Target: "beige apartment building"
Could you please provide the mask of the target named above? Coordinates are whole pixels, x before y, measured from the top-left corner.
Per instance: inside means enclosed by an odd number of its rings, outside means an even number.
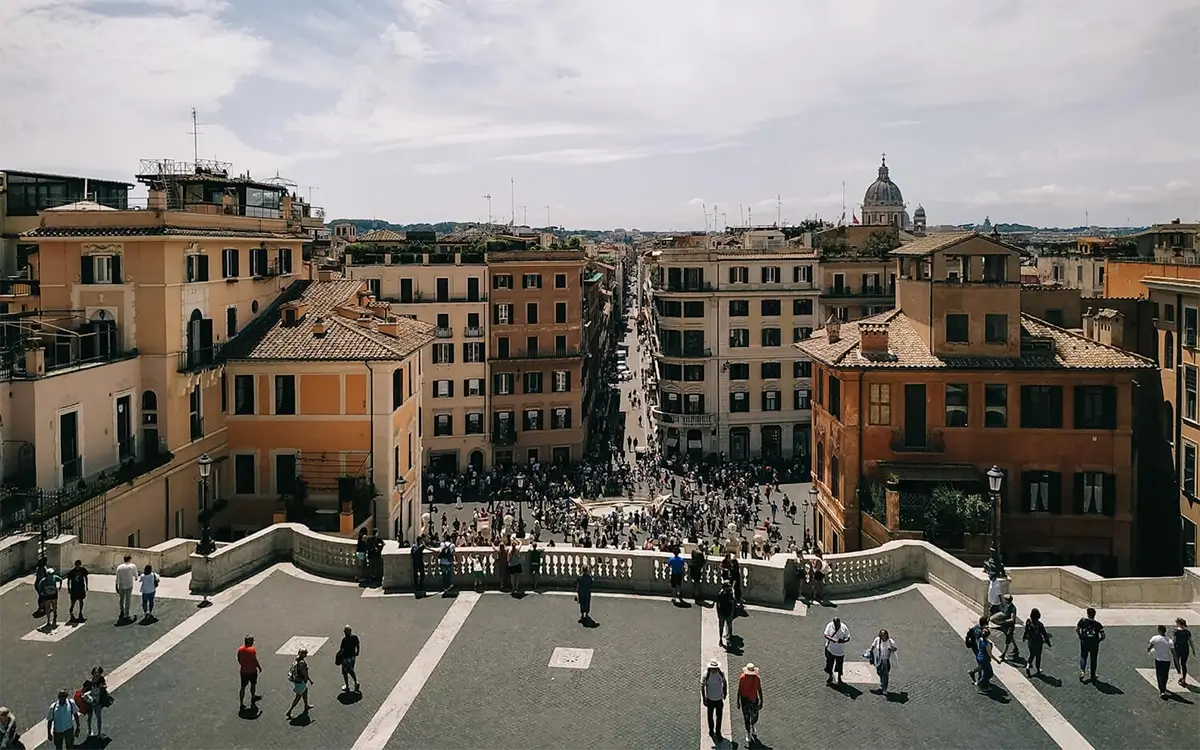
[[[37,224],[19,236],[30,275],[40,291],[36,308],[10,312],[0,319],[5,335],[0,374],[0,420],[3,424],[5,495],[2,522],[7,529],[24,525],[50,506],[60,527],[81,533],[87,542],[151,545],[176,536],[198,536],[198,456],[206,453],[216,460],[209,484],[216,498],[226,491],[225,430],[222,347],[271,306],[302,270],[302,249],[323,222],[321,213],[279,185],[230,174],[228,164],[144,161],[138,177],[150,190],[141,206],[106,193],[103,201],[85,198],[61,205],[36,204]]]
[[[785,241],[780,229],[751,229],[738,236],[685,235],[664,240],[651,256],[651,286],[658,341],[656,356],[659,384],[658,405],[652,413],[665,454],[724,454],[730,458],[805,459],[809,455],[810,427],[811,362],[790,346],[816,329],[820,289],[816,279],[817,256],[808,248]]]
[[[488,270],[482,238],[437,237],[434,232],[377,230],[362,236],[347,246],[344,257],[346,277],[362,280],[378,300],[389,303],[394,314],[434,325],[436,340],[421,353],[424,386],[421,432],[424,455],[419,458],[435,472],[458,473],[470,466],[481,472],[491,466],[486,420],[488,391],[487,337],[488,323]]]

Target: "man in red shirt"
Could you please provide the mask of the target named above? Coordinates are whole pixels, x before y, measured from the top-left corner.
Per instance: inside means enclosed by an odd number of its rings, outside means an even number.
[[[240,678],[239,704],[241,710],[245,710],[245,695],[247,686],[250,687],[252,707],[261,698],[256,692],[257,678],[262,669],[258,659],[253,636],[247,635],[244,640],[244,645],[237,649],[237,660],[239,664]]]

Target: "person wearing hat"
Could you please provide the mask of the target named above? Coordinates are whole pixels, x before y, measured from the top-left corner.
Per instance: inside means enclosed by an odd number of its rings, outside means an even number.
[[[723,715],[724,705],[727,694],[727,680],[721,669],[718,660],[714,658],[709,661],[701,681],[701,693],[703,703],[707,710],[707,717],[709,736],[717,738],[722,736]]]
[[[746,732],[746,743],[748,747],[759,742],[756,732],[756,726],[763,703],[763,695],[759,670],[752,662],[744,667],[742,674],[739,678],[737,704],[742,713]]]
[[[50,705],[47,714],[47,741],[52,742],[56,750],[64,748],[73,748],[75,739],[80,734],[80,715],[78,707],[75,702],[69,699],[69,693],[65,688],[58,691],[57,700]]]

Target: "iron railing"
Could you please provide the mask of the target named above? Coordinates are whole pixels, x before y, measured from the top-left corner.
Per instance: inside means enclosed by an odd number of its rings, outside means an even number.
[[[15,278],[0,279],[0,296],[11,296],[15,297],[36,296],[40,294],[40,280],[34,280]]]
[[[926,430],[922,432],[911,432],[901,428],[893,431],[891,443],[891,451],[898,453],[942,453],[945,449],[943,434],[941,430]]]
[[[218,363],[225,342],[216,342],[210,346],[186,350],[178,352],[177,372],[184,373],[199,371],[213,367]]]

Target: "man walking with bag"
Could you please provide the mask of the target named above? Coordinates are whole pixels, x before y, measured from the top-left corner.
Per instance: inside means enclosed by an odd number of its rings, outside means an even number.
[[[727,694],[727,681],[717,659],[711,659],[708,664],[701,681],[701,690],[702,700],[707,712],[708,733],[710,737],[717,738],[722,737],[723,714],[724,705]]]
[[[845,644],[850,641],[850,634],[848,629],[837,616],[827,625],[824,631],[826,661],[824,670],[827,675],[827,684],[833,684],[833,675],[836,670],[838,686],[842,684],[842,680],[845,652]]]

